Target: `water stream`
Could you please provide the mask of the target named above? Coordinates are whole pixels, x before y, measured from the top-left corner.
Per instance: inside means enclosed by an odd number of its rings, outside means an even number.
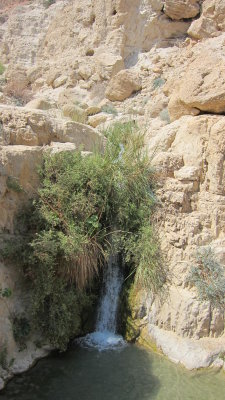
[[[80,345],[84,347],[94,347],[100,350],[106,350],[117,347],[122,347],[126,345],[125,341],[123,340],[122,336],[116,334],[117,322],[117,313],[119,297],[123,281],[123,276],[119,267],[118,258],[116,255],[110,255],[108,266],[105,269],[104,273],[101,300],[98,311],[97,317],[96,328],[95,332],[89,334],[79,340]]]
[[[179,366],[172,363],[165,358],[134,345],[126,344],[122,337],[116,334],[116,318],[119,294],[123,279],[119,269],[116,257],[112,257],[106,270],[103,285],[103,290],[97,318],[96,331],[75,342],[73,348],[63,354],[55,354],[46,359],[42,360],[32,369],[26,373],[15,377],[7,386],[6,390],[0,393],[0,400],[225,400],[225,372],[212,370],[190,372]]]

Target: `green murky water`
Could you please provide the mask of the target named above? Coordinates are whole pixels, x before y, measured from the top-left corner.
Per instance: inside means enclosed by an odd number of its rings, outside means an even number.
[[[135,346],[130,345],[120,350],[100,352],[94,349],[87,349],[76,347],[62,355],[50,357],[41,361],[30,371],[13,379],[8,385],[6,390],[0,394],[0,400],[110,400],[217,400],[225,400],[225,373],[213,371],[190,372],[170,362],[162,357]]]

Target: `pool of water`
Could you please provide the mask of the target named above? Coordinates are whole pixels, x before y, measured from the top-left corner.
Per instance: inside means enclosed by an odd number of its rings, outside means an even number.
[[[145,350],[134,345],[128,345],[117,350],[99,351],[94,348],[82,348],[77,345],[65,354],[51,356],[42,360],[32,369],[26,373],[18,376],[8,383],[7,388],[0,395],[0,400],[111,400],[219,400],[225,400],[225,373],[212,370],[190,372],[158,355]]]

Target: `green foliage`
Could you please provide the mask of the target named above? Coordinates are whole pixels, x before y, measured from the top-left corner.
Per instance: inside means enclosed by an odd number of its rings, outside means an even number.
[[[0,62],[0,75],[2,75],[4,73],[5,69],[4,65]]]
[[[44,0],[43,4],[45,8],[48,8],[49,7],[57,1],[55,0]]]
[[[154,194],[154,174],[144,148],[144,137],[133,123],[117,124],[106,132],[107,143],[103,154],[97,150],[92,154],[84,157],[80,151],[46,154],[40,173],[41,184],[37,199],[18,218],[23,221],[17,224],[24,236],[23,243],[17,241],[13,247],[13,258],[20,262],[26,275],[32,281],[33,295],[32,308],[33,322],[53,345],[64,350],[69,340],[81,332],[82,315],[92,307],[95,279],[106,263],[109,253],[113,250],[120,254],[123,262],[131,275],[136,272],[136,284],[148,290],[158,291],[163,285],[165,278],[157,244],[154,239],[155,234],[150,224],[153,208],[156,201]]]
[[[1,345],[0,350],[0,365],[3,369],[7,369],[8,364],[7,363],[7,348],[5,344],[3,345]]]
[[[171,123],[170,118],[168,108],[166,108],[162,110],[159,115],[162,121],[166,121],[169,125],[170,121]]]
[[[136,241],[136,244],[133,239],[133,249],[135,264],[139,263],[138,264],[139,266],[136,272],[135,279],[136,285],[142,288],[149,289],[150,287],[153,292],[159,291],[157,290],[163,287],[166,277],[166,269],[162,267],[163,263],[158,243],[155,237],[155,234],[152,226],[147,223],[141,227],[139,236]]]
[[[224,363],[225,361],[225,351],[221,351],[223,352],[220,352],[219,357]]]
[[[163,78],[159,77],[155,79],[154,78],[153,85],[153,89],[156,89],[163,86],[165,84],[165,80]]]
[[[103,106],[101,110],[103,112],[114,115],[115,117],[118,113],[117,110],[110,104]]]
[[[11,297],[12,294],[12,290],[10,288],[6,288],[2,289],[0,287],[0,298],[7,298]]]
[[[18,193],[22,192],[23,190],[21,186],[18,181],[18,178],[16,178],[12,176],[8,176],[7,179],[6,184],[8,189]]]
[[[192,266],[190,272],[188,279],[191,283],[195,285],[198,291],[199,299],[202,301],[210,301],[212,307],[217,307],[223,309],[225,308],[225,274],[223,266],[216,261],[215,255],[213,251],[210,247],[201,249],[197,252],[196,257],[196,265]]]
[[[25,349],[26,347],[26,342],[28,338],[31,331],[31,328],[29,320],[22,314],[20,315],[15,315],[11,316],[12,324],[13,335],[16,342],[18,344],[21,351]]]

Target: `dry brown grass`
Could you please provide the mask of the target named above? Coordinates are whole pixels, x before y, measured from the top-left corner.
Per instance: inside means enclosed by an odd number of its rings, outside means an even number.
[[[81,290],[88,286],[92,282],[94,277],[97,276],[105,261],[104,253],[102,249],[97,242],[93,241],[86,244],[81,252],[77,254],[71,259],[66,263],[65,262],[62,266],[64,276],[71,282],[75,282],[78,289]]]

